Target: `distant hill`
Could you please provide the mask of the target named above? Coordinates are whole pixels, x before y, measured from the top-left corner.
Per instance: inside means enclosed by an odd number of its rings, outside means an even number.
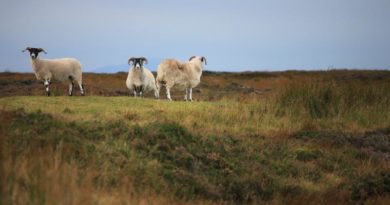
[[[124,64],[120,65],[111,65],[100,67],[93,69],[92,69],[87,72],[102,73],[109,73],[126,72],[128,69],[128,65]]]
[[[111,73],[124,72],[128,72],[128,70],[130,66],[127,64],[121,64],[119,65],[109,65],[100,67],[93,69],[89,69],[88,72],[103,73]],[[161,61],[160,59],[148,59],[148,64],[145,65],[145,67],[152,71],[156,71],[157,69],[157,67]]]

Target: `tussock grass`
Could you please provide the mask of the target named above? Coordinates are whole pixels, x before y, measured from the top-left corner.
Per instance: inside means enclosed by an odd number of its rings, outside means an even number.
[[[0,189],[2,204],[55,204],[60,202],[67,204],[238,204],[246,203],[295,204],[333,204],[358,203],[385,204],[389,203],[390,143],[390,82],[379,75],[370,73],[357,76],[332,71],[327,73],[301,73],[293,72],[283,73],[278,85],[267,95],[235,95],[231,98],[224,97],[214,102],[201,101],[192,103],[124,97],[103,97],[99,96],[65,97],[24,96],[0,98],[1,113],[0,118]],[[242,76],[232,76],[234,83],[239,84],[242,77],[251,85],[254,74],[249,73]],[[270,82],[275,79],[275,75],[263,75]],[[248,90],[237,86],[233,89]]]
[[[248,135],[288,135],[303,129],[328,130],[357,133],[381,128],[390,125],[390,81],[381,81],[367,84],[363,82],[353,82],[345,83],[336,81],[316,80],[310,78],[304,81],[292,83],[276,91],[271,95],[263,97],[249,97],[243,102],[228,100],[223,100],[216,102],[198,102],[194,103],[178,102],[171,103],[165,100],[137,99],[126,97],[100,97],[96,96],[84,98],[76,97],[70,98],[65,96],[47,98],[43,96],[25,97],[15,97],[1,98],[0,102],[5,109],[12,109],[23,108],[29,111],[43,110],[46,112],[65,120],[98,121],[109,121],[126,117],[128,123],[144,124],[149,122],[168,121],[178,122],[194,133],[222,134],[227,133],[235,136]],[[62,108],[62,113],[57,111]]]
[[[306,129],[309,128],[317,129],[338,130],[345,132],[362,131],[386,126],[390,124],[389,118],[390,112],[390,81],[368,83],[362,82],[340,82],[332,80],[318,80],[308,79],[301,82],[295,82],[284,88],[279,92],[275,94],[276,112],[276,117],[285,118],[294,121],[302,122],[301,127]]]
[[[129,126],[121,120],[106,122],[68,122],[54,118],[52,115],[40,112],[27,112],[20,110],[11,112],[2,111],[2,130],[6,132],[2,137],[2,174],[3,199],[5,203],[26,204],[50,204],[59,201],[73,204],[98,203],[96,204],[139,203],[143,201],[154,203],[225,203],[243,203],[268,202],[283,203],[288,199],[329,203],[335,200],[339,202],[362,201],[386,195],[389,191],[387,173],[390,167],[385,158],[380,156],[387,151],[373,149],[379,154],[373,154],[347,143],[335,147],[323,144],[319,141],[306,141],[301,139],[273,138],[254,136],[238,139],[228,135],[194,135],[178,123],[153,123]],[[326,198],[328,192],[337,192],[341,194]],[[377,177],[372,180],[368,176]],[[303,198],[307,195],[313,198]]]

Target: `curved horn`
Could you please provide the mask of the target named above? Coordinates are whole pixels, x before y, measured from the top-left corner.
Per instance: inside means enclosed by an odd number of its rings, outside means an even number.
[[[189,61],[190,61],[195,58],[197,57],[195,56],[191,56],[193,57],[190,57]]]
[[[207,65],[207,61],[205,57],[202,57],[201,60],[205,62],[205,65]]]
[[[144,57],[141,57],[141,59],[146,63],[144,64],[148,64],[148,60]]]
[[[132,62],[134,63],[135,58],[133,57],[132,57],[130,58],[129,58],[128,62],[129,66],[131,61]]]
[[[22,52],[26,52],[25,51],[30,49],[30,47],[26,47],[23,51],[22,49]]]
[[[44,52],[46,55],[47,53],[44,49],[40,48],[39,47],[39,52]]]

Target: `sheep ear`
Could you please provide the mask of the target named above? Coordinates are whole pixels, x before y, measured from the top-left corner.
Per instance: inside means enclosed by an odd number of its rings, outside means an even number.
[[[141,57],[141,58],[145,64],[148,64],[148,60],[144,57]]]
[[[38,52],[44,52],[46,54],[48,53],[43,49],[41,48],[37,49],[40,51]]]
[[[131,57],[128,61],[129,66],[130,65],[132,61],[134,63],[135,58],[133,57]]]
[[[190,57],[189,61],[190,61],[195,58],[197,57],[195,56],[191,56],[193,57]]]
[[[201,59],[203,63],[204,61],[205,65],[207,65],[207,61],[205,57],[202,57]]]

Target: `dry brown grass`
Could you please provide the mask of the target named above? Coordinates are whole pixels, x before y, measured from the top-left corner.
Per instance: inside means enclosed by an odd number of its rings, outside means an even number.
[[[193,96],[201,102],[190,103],[148,99],[136,99],[126,96],[125,73],[109,75],[103,74],[84,74],[88,97],[66,97],[67,85],[54,83],[55,97],[44,97],[42,86],[35,81],[33,74],[0,73],[1,108],[0,123],[0,191],[3,204],[219,204],[242,203],[295,204],[344,204],[349,203],[388,204],[389,200],[390,158],[389,140],[390,128],[390,71],[329,71],[322,72],[240,73],[205,73],[201,84]],[[175,99],[182,99],[183,92],[175,90]]]
[[[202,76],[202,82],[194,91],[194,99],[202,101],[217,101],[223,99],[232,99],[242,101],[261,98],[274,93],[280,89],[284,88],[292,83],[317,80],[326,81],[334,81],[347,84],[351,82],[373,83],[390,81],[390,72],[386,71],[358,71],[335,70],[329,71],[302,72],[300,71],[278,72],[255,72],[233,73],[224,73],[204,72]],[[87,90],[87,95],[112,96],[125,96],[130,94],[125,85],[127,73],[122,72],[114,74],[105,74],[85,73],[83,76],[84,83]],[[0,96],[11,96],[44,95],[44,89],[40,82],[37,81],[33,73],[0,73]],[[68,84],[55,82],[50,86],[54,96],[62,96],[67,95]],[[184,95],[183,91],[178,90],[174,90],[172,94],[175,100],[183,100]],[[165,93],[163,90],[160,95],[165,99]],[[147,97],[152,97],[151,92]],[[76,91],[76,96],[80,93]]]

